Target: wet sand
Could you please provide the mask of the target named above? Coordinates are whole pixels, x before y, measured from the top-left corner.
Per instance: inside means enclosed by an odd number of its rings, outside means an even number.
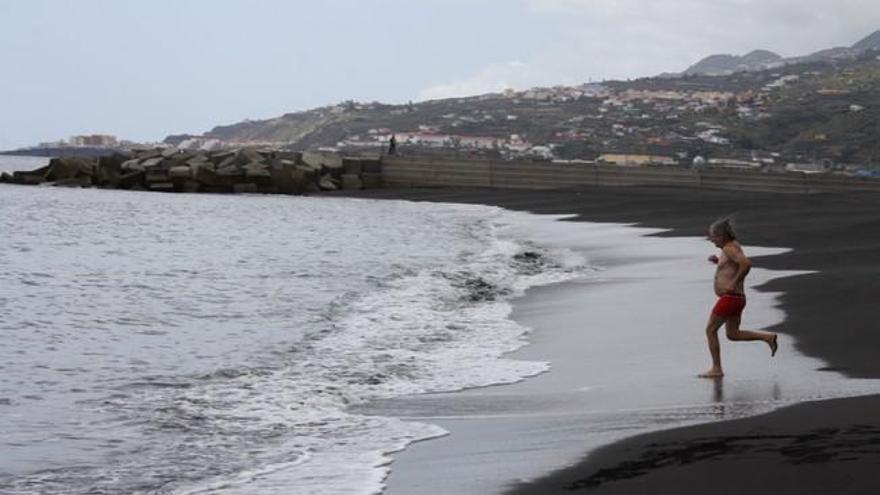
[[[647,188],[595,188],[549,192],[454,189],[365,190],[356,196],[448,202],[482,203],[538,213],[578,213],[578,219],[597,222],[619,222],[673,229],[658,236],[700,236],[710,220],[735,211],[744,245],[794,247],[793,253],[755,258],[756,266],[770,270],[818,271],[810,274],[773,279],[757,288],[767,294],[782,293],[776,302],[784,313],[784,321],[769,326],[808,358],[815,359],[818,377],[880,378],[880,338],[873,315],[880,271],[880,197],[864,194],[798,196]],[[755,493],[877,493],[879,483],[871,468],[880,464],[880,397],[869,397],[808,402],[761,415],[657,432],[632,438],[595,450],[596,432],[579,437],[566,427],[580,428],[581,419],[575,414],[548,430],[546,421],[531,431],[522,414],[519,419],[539,455],[528,462],[543,473],[562,468],[553,474],[512,487],[512,493],[694,493],[712,490],[718,493],[748,492]],[[521,443],[505,448],[503,439],[512,437],[508,423],[491,439],[492,424],[503,424],[495,418],[486,418],[482,427],[469,423],[473,434],[488,434],[483,459],[471,472],[492,475],[493,466],[501,469],[505,451],[529,452]],[[496,387],[502,397],[489,397],[452,407],[479,409],[505,402],[523,404],[538,391],[502,392],[511,387]],[[721,383],[724,396],[738,387],[743,393],[760,394],[761,386],[734,374],[736,363],[728,361],[729,375]],[[567,452],[580,446],[581,460],[568,454],[547,457],[554,441]],[[459,426],[469,420],[451,419],[444,426],[460,437],[469,434]],[[429,402],[412,407],[413,418],[439,408]],[[606,443],[634,434],[633,430],[616,431],[603,437]],[[454,445],[452,438],[425,443],[425,449],[443,449],[443,442]],[[569,393],[564,408],[590,411],[586,402],[574,407]],[[403,458],[418,459],[421,446],[416,444]],[[389,484],[394,492],[395,471],[412,471],[396,464]],[[768,370],[754,369],[755,376],[774,375]],[[426,457],[442,464],[435,450]],[[536,342],[527,353],[540,352],[540,343]],[[464,456],[451,451],[447,462]],[[535,379],[524,382],[523,387],[536,387]],[[810,395],[808,379],[802,398]],[[698,412],[689,419],[705,421]],[[737,417],[735,412],[717,419]],[[542,308],[558,294],[544,300]],[[761,412],[753,408],[743,415]],[[478,397],[486,392],[470,391]]]

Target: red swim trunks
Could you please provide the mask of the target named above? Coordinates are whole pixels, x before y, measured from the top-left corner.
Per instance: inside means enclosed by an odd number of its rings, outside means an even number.
[[[744,309],[746,304],[746,299],[744,295],[736,294],[725,294],[719,298],[712,310],[712,313],[725,319],[739,317]]]

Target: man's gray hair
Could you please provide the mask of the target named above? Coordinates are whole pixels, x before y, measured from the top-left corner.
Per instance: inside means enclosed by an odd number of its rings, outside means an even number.
[[[738,239],[735,230],[732,217],[728,216],[719,219],[712,223],[709,228],[710,235],[720,235],[732,240]]]

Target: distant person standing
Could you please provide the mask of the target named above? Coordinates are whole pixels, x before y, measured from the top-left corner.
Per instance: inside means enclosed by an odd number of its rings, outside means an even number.
[[[389,141],[388,154],[389,155],[396,155],[397,149],[397,143],[396,136],[392,134],[392,135]]]
[[[708,238],[714,245],[722,250],[721,257],[714,255],[709,256],[709,261],[717,265],[714,281],[714,289],[718,299],[710,314],[706,330],[708,345],[712,360],[712,367],[706,372],[698,376],[705,378],[719,378],[723,376],[720,353],[720,345],[717,332],[721,326],[725,325],[727,338],[732,341],[763,341],[769,345],[773,357],[778,349],[777,334],[740,329],[741,315],[746,304],[744,289],[744,281],[751,268],[751,262],[745,255],[736,235],[730,218],[723,218],[710,225],[708,232]]]

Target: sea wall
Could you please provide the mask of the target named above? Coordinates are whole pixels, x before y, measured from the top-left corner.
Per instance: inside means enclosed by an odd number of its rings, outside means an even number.
[[[695,169],[671,166],[631,167],[592,163],[566,163],[429,157],[423,156],[348,157],[328,152],[299,152],[245,148],[212,152],[188,152],[175,149],[142,150],[97,157],[71,157],[55,158],[45,167],[32,171],[0,174],[0,181],[21,184],[46,184],[80,187],[98,187],[175,192],[218,192],[304,194],[322,191],[386,187],[422,187],[453,186],[522,189],[552,189],[581,186],[654,186],[759,191],[781,193],[810,193],[852,191],[880,191],[880,179],[829,174],[773,173],[755,170],[712,168]]]
[[[787,193],[810,193],[844,191],[880,191],[880,180],[876,179],[828,174],[772,173],[753,170],[710,168],[696,169],[669,166],[631,167],[589,163],[563,163],[527,161],[476,160],[430,157],[390,157],[382,158],[382,180],[386,187],[464,186],[502,188],[549,189],[586,185],[593,186],[655,186],[742,190]]]

